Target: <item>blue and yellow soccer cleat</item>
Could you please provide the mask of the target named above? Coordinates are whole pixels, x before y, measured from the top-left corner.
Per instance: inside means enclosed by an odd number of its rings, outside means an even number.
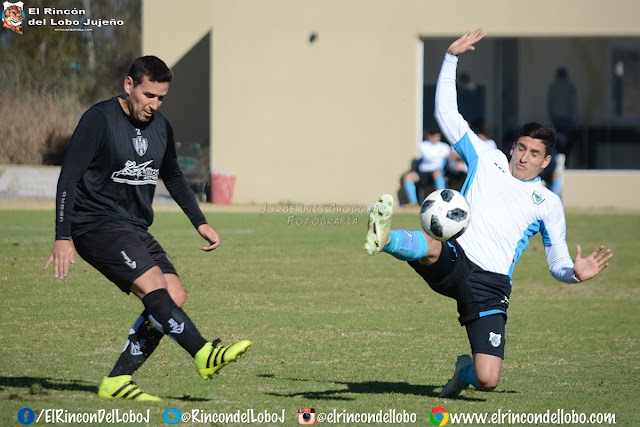
[[[133,400],[140,401],[161,401],[159,397],[143,392],[132,379],[132,375],[120,375],[122,376],[110,377],[103,377],[98,392],[98,396],[106,398],[112,398]]]
[[[249,340],[242,340],[231,345],[226,346],[222,346],[219,338],[214,341],[206,344],[196,353],[194,359],[199,375],[203,378],[210,378],[221,369],[229,363],[234,362],[246,352],[252,344]]]
[[[442,389],[438,397],[445,398],[452,398],[456,397],[460,394],[462,390],[466,389],[468,386],[461,383],[460,378],[460,371],[465,367],[473,363],[473,361],[470,355],[460,355],[457,359],[454,372],[452,378],[448,382]]]
[[[369,213],[368,230],[364,247],[365,251],[370,255],[374,255],[380,252],[386,246],[389,241],[391,229],[391,222],[393,211],[393,199],[391,195],[383,194],[371,208]]]

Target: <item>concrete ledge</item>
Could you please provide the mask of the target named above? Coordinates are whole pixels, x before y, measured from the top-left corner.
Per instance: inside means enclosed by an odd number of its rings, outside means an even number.
[[[15,165],[14,165],[0,165],[0,198],[52,199],[55,199],[56,195],[58,178],[61,170],[60,166]],[[169,194],[162,180],[159,180],[156,190],[156,200],[161,203],[174,203]]]
[[[3,173],[0,173],[0,198],[14,197],[37,198],[55,198],[58,178],[61,168],[54,166],[26,166],[4,165],[1,168]]]
[[[570,210],[574,209],[587,210],[610,210],[628,212],[640,212],[640,171],[636,170],[565,170],[563,200],[565,209]]]
[[[565,181],[563,199],[566,210],[572,210],[589,211],[594,210],[612,212],[640,212],[640,170],[567,170],[564,177]],[[61,167],[49,166],[26,166],[0,165],[0,199],[10,199],[14,201],[0,204],[0,208],[6,208],[8,204],[21,205],[15,202],[16,199],[38,199],[51,200],[55,199],[57,182]],[[156,196],[154,205],[163,205],[174,206],[175,202],[171,199],[164,185],[160,180],[156,190]],[[203,204],[204,208],[210,204]],[[50,206],[54,206],[53,201]]]

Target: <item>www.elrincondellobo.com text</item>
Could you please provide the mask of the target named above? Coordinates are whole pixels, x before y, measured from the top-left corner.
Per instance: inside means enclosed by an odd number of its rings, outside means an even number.
[[[612,425],[616,424],[616,414],[612,413],[586,413],[573,410],[558,409],[535,413],[521,412],[509,410],[499,410],[492,413],[448,413],[448,423],[452,425],[489,425],[493,426],[498,425],[561,425]]]

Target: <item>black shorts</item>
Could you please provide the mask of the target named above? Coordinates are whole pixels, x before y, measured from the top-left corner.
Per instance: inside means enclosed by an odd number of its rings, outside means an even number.
[[[438,259],[434,264],[427,266],[415,261],[410,261],[409,264],[429,285],[436,292],[456,300],[460,324],[464,325],[476,319],[494,314],[502,314],[506,317],[511,289],[511,280],[509,276],[486,271],[482,269],[468,259],[464,251],[456,241],[442,243],[442,250]]]
[[[434,184],[433,171],[429,171],[431,172],[418,172],[419,178],[419,182],[420,184],[423,188]]]
[[[166,252],[150,233],[123,222],[107,222],[83,234],[72,237],[77,252],[82,258],[120,288],[123,292],[130,293],[130,288],[134,281],[144,273],[153,267],[158,266],[164,274],[177,274],[176,270]]]
[[[479,353],[493,355],[504,359],[505,339],[505,327],[506,319],[505,315],[499,314],[494,315],[490,315],[478,318],[466,324],[466,329],[471,348],[473,354]]]

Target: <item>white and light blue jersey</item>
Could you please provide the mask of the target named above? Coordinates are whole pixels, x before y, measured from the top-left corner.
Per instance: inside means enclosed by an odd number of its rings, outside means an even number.
[[[449,156],[451,153],[451,148],[449,144],[445,142],[439,141],[435,143],[425,140],[419,144],[419,149],[421,156],[421,160],[418,167],[419,172],[424,172],[422,173],[438,171],[443,169]]]
[[[456,141],[454,149],[461,155],[468,167],[468,175],[461,192],[469,203],[471,210],[471,224],[458,241],[469,259],[484,270],[511,276],[515,265],[534,234],[541,233],[548,263],[551,274],[558,280],[569,283],[579,282],[574,275],[573,264],[566,242],[566,224],[563,206],[560,198],[543,186],[539,177],[530,181],[521,181],[511,175],[507,158],[503,152],[493,148],[481,140],[470,128],[458,111],[457,105],[455,81],[458,57],[446,54],[437,85],[435,106],[436,118],[443,133],[449,141]]]

